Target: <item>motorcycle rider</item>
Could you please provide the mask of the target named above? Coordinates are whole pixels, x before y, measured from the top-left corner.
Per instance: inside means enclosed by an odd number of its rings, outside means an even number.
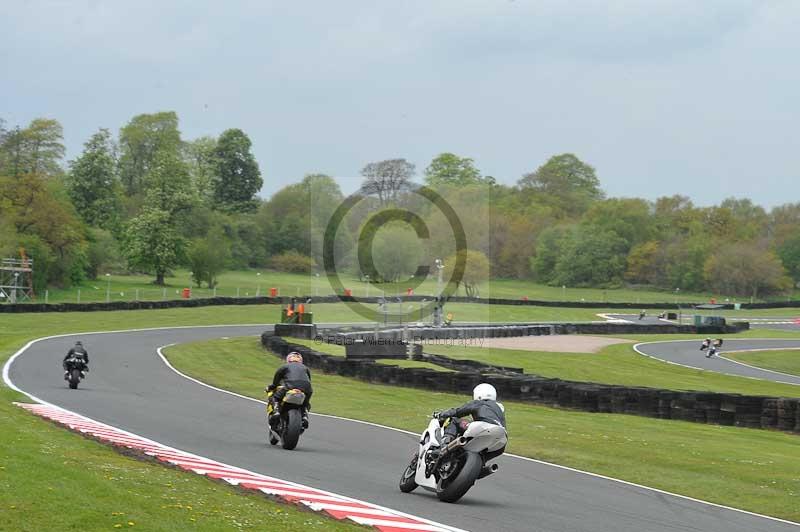
[[[305,394],[305,401],[303,405],[302,421],[302,425],[304,429],[308,428],[308,412],[310,409],[310,399],[313,393],[311,382],[311,374],[309,368],[303,364],[303,359],[301,354],[297,352],[290,352],[286,358],[286,363],[276,370],[273,378],[273,382],[267,387],[268,392],[274,391],[271,400],[273,403],[272,415],[270,417],[270,425],[273,425],[278,415],[278,407],[287,391],[291,389],[301,389]]]
[[[449,409],[438,413],[437,417],[441,423],[445,423],[449,420],[445,427],[441,443],[442,448],[463,433],[470,423],[461,417],[471,415],[473,420],[499,425],[506,429],[506,423],[503,405],[497,401],[497,391],[490,383],[480,383],[473,389],[473,400],[458,407]],[[486,461],[501,455],[505,451],[505,447],[487,454]]]
[[[76,341],[75,346],[71,348],[65,356],[62,362],[62,366],[65,372],[63,377],[67,381],[69,373],[67,366],[66,361],[73,356],[82,360],[85,366],[84,370],[81,373],[82,377],[85,377],[84,372],[89,370],[88,366],[89,362],[89,358],[88,353],[83,346],[82,341]]]

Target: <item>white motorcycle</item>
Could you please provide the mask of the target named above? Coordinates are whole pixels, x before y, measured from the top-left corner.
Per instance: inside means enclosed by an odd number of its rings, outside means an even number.
[[[453,503],[457,501],[474,485],[475,481],[494,473],[498,470],[497,464],[486,464],[486,457],[488,453],[500,450],[507,444],[507,432],[502,426],[480,421],[473,421],[468,425],[464,434],[448,443],[443,447],[440,443],[444,434],[436,413],[434,413],[428,427],[421,436],[418,450],[412,458],[411,462],[402,474],[399,485],[401,491],[405,493],[411,492],[419,486],[434,492],[441,501]]]

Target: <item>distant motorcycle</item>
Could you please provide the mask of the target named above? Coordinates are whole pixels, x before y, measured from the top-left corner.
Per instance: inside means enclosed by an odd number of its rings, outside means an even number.
[[[267,411],[268,417],[268,436],[270,445],[277,445],[280,441],[283,449],[292,450],[297,446],[300,436],[304,430],[302,424],[306,395],[301,389],[289,389],[284,395],[278,408],[277,416],[272,417],[276,407],[275,402],[272,398],[276,391],[269,391]]]
[[[444,446],[440,443],[443,436],[443,431],[435,412],[428,427],[421,436],[418,450],[401,476],[399,487],[402,492],[408,493],[420,486],[434,492],[441,501],[452,503],[456,502],[467,493],[477,480],[492,474],[498,470],[497,464],[486,465],[486,454],[503,448],[507,442],[507,432],[502,426],[480,421],[474,421],[469,424],[464,434]]]
[[[64,364],[67,374],[67,380],[70,389],[77,389],[79,382],[85,377],[85,373],[88,369],[87,365],[82,357],[75,356],[71,356],[65,360]]]

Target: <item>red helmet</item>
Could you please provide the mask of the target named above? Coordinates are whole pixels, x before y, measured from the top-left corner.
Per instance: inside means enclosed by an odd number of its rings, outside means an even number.
[[[301,354],[297,352],[292,352],[287,355],[286,360],[287,363],[303,363],[303,358]]]

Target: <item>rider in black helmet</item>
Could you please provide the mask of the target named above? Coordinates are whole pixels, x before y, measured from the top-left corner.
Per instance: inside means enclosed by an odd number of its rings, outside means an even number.
[[[65,356],[62,362],[62,366],[65,371],[64,378],[65,380],[68,379],[68,372],[66,362],[68,358],[72,357],[81,358],[86,366],[84,371],[88,371],[89,358],[88,353],[83,346],[82,341],[76,341],[75,346],[71,348]]]

